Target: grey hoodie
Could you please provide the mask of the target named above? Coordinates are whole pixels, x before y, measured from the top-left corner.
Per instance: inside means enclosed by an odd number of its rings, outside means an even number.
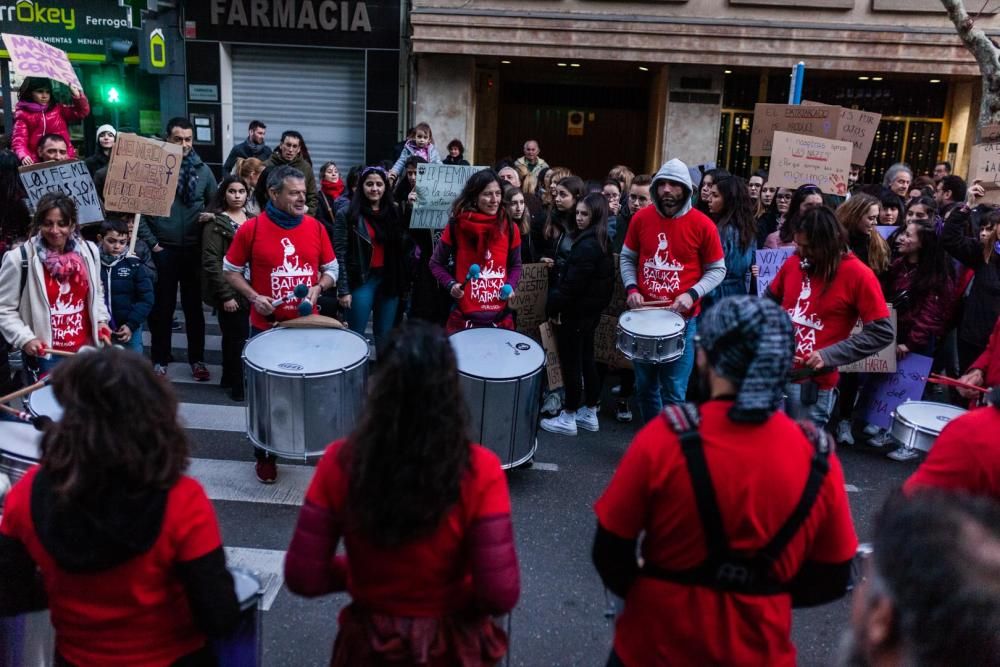
[[[681,218],[691,210],[691,197],[693,189],[688,166],[677,158],[670,160],[661,167],[653,179],[650,188],[650,193],[657,211],[661,217],[671,219]],[[719,285],[725,277],[726,273],[724,258],[702,266],[703,273],[699,281],[691,288],[699,299]],[[685,189],[683,206],[674,216],[667,216],[657,195],[659,183],[668,180],[679,184]],[[623,246],[620,255],[620,271],[623,282],[627,290],[638,286],[637,273],[638,250]],[[636,222],[635,216],[632,217],[632,225]]]

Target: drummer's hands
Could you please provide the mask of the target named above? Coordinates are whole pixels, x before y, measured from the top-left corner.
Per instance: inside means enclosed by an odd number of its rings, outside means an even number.
[[[310,287],[306,298],[310,303],[314,305],[318,303],[318,299],[321,295],[323,291],[321,284],[316,284]]]
[[[350,309],[352,304],[352,294],[346,294],[338,297],[338,302],[341,307],[346,309]]]
[[[961,382],[972,385],[982,387],[985,383],[985,377],[982,369],[974,369],[957,379]],[[962,397],[970,400],[978,397],[980,392],[974,390],[958,387],[958,392]]]
[[[121,343],[127,343],[131,340],[132,336],[132,332],[130,328],[127,324],[123,324],[115,333]]]
[[[230,299],[223,302],[222,306],[224,311],[228,313],[233,313],[239,311],[239,302],[235,299]]]
[[[29,341],[22,346],[22,351],[26,354],[33,356],[44,356],[45,352],[45,346],[43,342],[36,338]]]
[[[108,346],[112,345],[112,331],[107,323],[100,323],[98,327],[98,339],[104,344]]]
[[[814,370],[820,370],[827,366],[819,351],[813,351],[809,356],[804,358],[796,356],[794,360],[804,365],[804,366]]]
[[[450,294],[453,299],[458,300],[464,297],[464,291],[459,283],[455,282],[452,286],[450,290]]]
[[[634,309],[642,307],[644,303],[644,300],[641,294],[637,291],[636,291],[629,294],[627,298],[627,304],[630,309]]]
[[[685,292],[677,296],[668,308],[681,314],[686,314],[693,308],[694,300],[689,294]]]
[[[265,317],[273,314],[274,308],[270,300],[259,294],[254,297],[252,302],[254,309],[260,314]]]

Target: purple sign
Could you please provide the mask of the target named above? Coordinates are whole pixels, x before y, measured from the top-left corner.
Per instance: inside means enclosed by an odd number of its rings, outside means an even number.
[[[887,240],[891,234],[897,230],[897,227],[893,225],[880,226],[876,226],[876,230],[883,239]]]
[[[869,381],[862,391],[860,403],[864,410],[864,419],[869,423],[887,429],[891,426],[892,412],[905,401],[921,399],[933,361],[931,357],[911,353],[898,361],[896,374],[869,375]]]

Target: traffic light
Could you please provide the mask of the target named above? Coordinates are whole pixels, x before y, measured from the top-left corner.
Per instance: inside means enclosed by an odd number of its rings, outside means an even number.
[[[105,104],[116,107],[124,105],[125,101],[125,94],[124,89],[120,83],[116,81],[103,82],[99,87],[100,97]]]

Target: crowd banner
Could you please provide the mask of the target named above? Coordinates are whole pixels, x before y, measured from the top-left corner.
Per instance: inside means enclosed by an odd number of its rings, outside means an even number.
[[[892,412],[900,405],[908,400],[920,400],[922,396],[933,361],[931,357],[910,353],[899,361],[896,372],[876,377],[863,388],[860,399],[860,405],[864,407],[864,420],[868,423],[884,429],[891,428]]]
[[[545,312],[546,308],[548,285],[548,269],[545,263],[530,263],[522,265],[522,272],[516,289],[513,296],[508,303],[509,308],[517,313],[517,330],[540,342],[539,326],[546,320]]]
[[[112,211],[131,213],[135,215],[133,230],[128,253],[133,254],[141,214],[162,217],[168,216],[176,194],[183,153],[181,146],[124,132],[118,134],[112,150],[104,188],[105,209]]]
[[[77,160],[62,160],[51,162],[46,162],[19,168],[20,179],[26,191],[31,210],[34,212],[41,197],[52,192],[63,192],[76,202],[79,225],[103,222],[104,215],[95,185],[84,162]]]
[[[881,114],[855,109],[841,107],[838,130],[835,139],[852,142],[853,146],[852,159],[852,164],[863,165],[867,162],[881,119]],[[808,106],[830,106],[817,102],[803,101],[802,104]]]
[[[816,185],[822,192],[843,197],[847,194],[849,172],[851,167],[852,143],[843,141],[789,133],[779,131],[774,133],[773,148],[769,170],[769,185],[793,189],[805,184]]]
[[[0,36],[9,55],[14,71],[19,75],[25,77],[40,77],[47,78],[82,89],[80,82],[65,52],[39,39],[18,34],[2,33]]]
[[[555,333],[554,333],[551,322],[545,321],[539,327],[541,342],[545,355],[545,362],[549,391],[554,390],[563,386],[563,380],[562,378]]]
[[[837,369],[843,373],[876,373],[880,374],[893,373],[897,372],[896,342],[898,331],[898,312],[889,304],[890,319],[893,331],[893,341],[880,351],[866,358],[848,365],[841,366]],[[860,320],[855,326],[850,335],[855,335],[863,329]]]
[[[469,166],[434,164],[417,164],[416,185],[417,198],[414,203],[410,227],[412,229],[441,229],[447,225],[454,200],[458,198],[467,181],[475,173],[487,168],[483,166]]]
[[[782,132],[833,139],[837,138],[840,125],[841,106],[815,106],[757,103],[754,109],[753,125],[751,133],[750,156],[771,156],[775,132]]]
[[[757,296],[764,296],[769,285],[773,281],[781,267],[790,256],[794,255],[796,248],[792,246],[773,249],[764,249],[756,251],[755,263],[758,268],[757,285]]]

